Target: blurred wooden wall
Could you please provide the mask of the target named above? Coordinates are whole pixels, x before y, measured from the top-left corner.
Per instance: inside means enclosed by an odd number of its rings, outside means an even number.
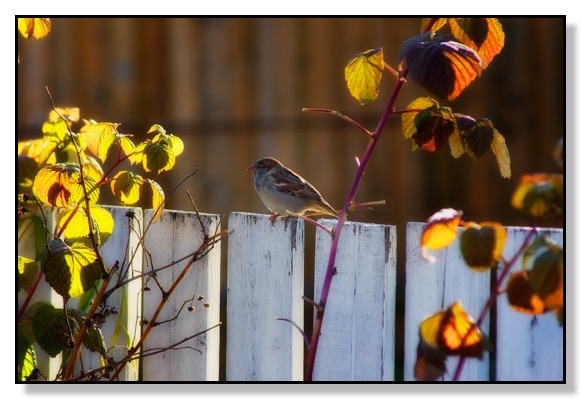
[[[329,115],[301,113],[302,107],[321,107],[339,110],[373,130],[396,79],[384,73],[378,102],[362,107],[348,94],[342,70],[352,56],[363,50],[383,46],[386,62],[396,66],[401,43],[419,31],[419,19],[370,18],[155,18],[55,18],[50,36],[39,41],[18,39],[18,140],[37,136],[50,107],[44,87],[48,85],[58,106],[80,106],[82,115],[101,121],[122,122],[121,131],[143,139],[148,128],[156,122],[185,140],[186,152],[177,159],[176,170],[156,177],[168,193],[186,174],[201,165],[202,170],[182,187],[190,189],[201,211],[223,214],[232,211],[266,211],[252,189],[252,178],[244,169],[260,156],[275,156],[310,180],[332,204],[340,209],[356,169],[352,157],[361,155],[367,140],[352,127]],[[465,158],[453,160],[447,146],[436,153],[412,152],[410,143],[403,138],[398,117],[391,119],[370,164],[357,199],[361,201],[385,199],[388,205],[375,211],[352,215],[352,219],[402,225],[408,220],[422,221],[439,208],[449,206],[463,209],[466,218],[477,221],[493,218],[512,224],[522,223],[509,207],[509,200],[521,174],[529,172],[559,172],[552,158],[552,149],[564,130],[564,27],[562,19],[501,19],[506,33],[506,47],[477,81],[451,104],[454,111],[491,119],[505,137],[512,157],[513,179],[501,179],[492,153],[475,162]],[[406,84],[396,104],[401,108],[426,91],[413,83]],[[181,189],[168,202],[170,208],[189,209],[189,201]]]
[[[268,213],[253,190],[251,175],[244,169],[261,156],[275,156],[313,183],[331,204],[341,209],[355,173],[354,156],[361,156],[368,140],[351,126],[333,116],[300,112],[303,107],[335,108],[373,131],[396,79],[385,72],[377,102],[362,107],[349,95],[344,80],[344,68],[352,56],[369,48],[384,47],[384,60],[395,68],[402,43],[420,31],[418,18],[92,18],[54,19],[50,36],[38,41],[18,39],[18,140],[39,137],[50,106],[44,87],[48,85],[58,106],[80,106],[83,118],[122,123],[119,131],[136,135],[136,141],[145,139],[148,128],[156,122],[184,140],[185,152],[177,158],[177,168],[160,176],[151,176],[169,193],[179,181],[198,167],[203,168],[169,199],[166,208],[193,210],[184,189],[191,192],[200,211],[221,214],[237,211]],[[398,281],[405,278],[405,229],[407,221],[423,221],[440,208],[451,207],[463,210],[466,221],[497,220],[509,226],[526,224],[510,208],[510,198],[522,174],[533,172],[561,172],[553,160],[553,147],[564,134],[564,19],[538,18],[501,19],[506,35],[505,47],[482,75],[453,102],[440,101],[456,111],[476,117],[488,117],[505,137],[512,157],[513,178],[501,179],[494,157],[490,152],[475,163],[467,158],[452,159],[448,145],[436,152],[413,151],[401,133],[400,118],[390,120],[368,166],[356,200],[360,201],[387,200],[387,206],[351,215],[352,220],[396,225],[398,230]],[[418,96],[430,94],[411,81],[405,85],[395,105],[402,109]],[[102,201],[115,204],[107,189],[103,189]],[[307,227],[307,247],[314,233]],[[398,303],[401,318],[402,304],[400,291]],[[305,295],[312,295],[308,280]],[[402,357],[400,344],[395,356]]]

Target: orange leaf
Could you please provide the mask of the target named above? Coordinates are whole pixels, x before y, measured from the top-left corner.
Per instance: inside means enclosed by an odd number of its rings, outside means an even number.
[[[499,54],[504,46],[505,35],[502,26],[496,18],[450,18],[449,23],[452,33],[457,40],[470,47],[477,52],[482,61],[482,69],[486,69],[489,64],[496,55]]]
[[[415,81],[431,92],[440,97],[451,100],[455,99],[482,71],[482,63],[477,53],[469,47],[453,40],[453,37],[445,35],[439,36],[429,32],[410,39],[404,43],[400,52],[400,60],[405,60],[411,77]]]

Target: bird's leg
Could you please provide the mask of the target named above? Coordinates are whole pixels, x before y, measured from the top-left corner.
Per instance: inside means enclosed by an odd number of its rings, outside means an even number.
[[[280,214],[279,213],[275,213],[271,215],[269,218],[271,221],[274,226],[274,222],[276,218],[280,216]]]

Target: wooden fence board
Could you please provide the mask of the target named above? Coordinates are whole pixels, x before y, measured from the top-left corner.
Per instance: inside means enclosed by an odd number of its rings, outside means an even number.
[[[313,375],[313,380],[356,381],[392,381],[394,377],[396,261],[396,235],[394,226],[347,222],[341,233],[335,266],[337,271],[333,278],[325,313]],[[331,245],[331,236],[322,230],[317,228],[317,241],[315,267],[315,302],[320,297]],[[337,220],[320,220],[321,224],[332,229],[336,226]]]
[[[280,317],[295,321],[302,329],[303,323],[304,304],[302,298],[304,287],[303,255],[304,247],[304,225],[302,220],[292,219],[276,219],[273,224],[266,215],[243,213],[230,213],[228,228],[231,233],[228,240],[227,324],[226,377],[227,381],[295,381],[303,378],[303,339],[297,330],[289,323],[274,319]]]

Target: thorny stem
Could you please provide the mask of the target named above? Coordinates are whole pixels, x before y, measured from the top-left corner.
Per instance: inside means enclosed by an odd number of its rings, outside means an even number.
[[[307,362],[305,376],[305,381],[312,381],[315,360],[323,322],[324,311],[327,301],[334,272],[339,239],[349,208],[353,202],[361,181],[365,168],[376,145],[380,137],[387,120],[393,115],[394,105],[396,99],[405,81],[408,71],[407,66],[403,71],[394,88],[382,115],[363,155],[360,159],[359,167],[355,176],[333,235],[328,263],[322,287],[320,299],[318,303],[322,310],[317,312],[312,334],[311,342],[311,346],[308,352]],[[432,18],[425,30],[429,31],[435,22],[436,18]]]
[[[69,381],[73,378],[74,366],[77,357],[79,353],[80,346],[84,339],[88,326],[92,323],[92,319],[97,309],[100,304],[106,289],[113,275],[118,267],[119,261],[117,260],[107,275],[103,277],[103,282],[88,313],[84,322],[80,328],[78,335],[75,340],[74,346],[69,359],[64,377],[64,381]]]
[[[471,331],[475,328],[479,328],[488,313],[489,309],[497,298],[500,292],[503,283],[513,266],[528,246],[530,241],[538,231],[536,226],[530,230],[523,243],[518,250],[509,261],[503,260],[504,265],[504,269],[491,290],[490,295],[479,316],[475,324],[472,325],[465,335],[460,346],[463,346],[465,341],[470,334]],[[466,360],[466,356],[461,356],[453,376],[453,381],[457,381],[459,378]]]
[[[363,155],[360,159],[360,165],[358,169],[338,222],[333,235],[329,259],[320,297],[319,304],[323,309],[323,311],[317,312],[311,340],[311,347],[308,353],[305,381],[312,381],[312,377],[319,338],[322,326],[324,311],[329,294],[331,281],[334,273],[335,263],[339,239],[349,208],[353,202],[362,178],[365,168],[376,145],[386,123],[392,114],[392,108],[396,98],[404,82],[403,80],[398,80],[386,107],[383,113]],[[402,77],[407,76],[407,69],[402,72]]]
[[[107,273],[106,267],[99,250],[95,239],[93,221],[90,212],[90,208],[89,197],[85,183],[83,166],[81,160],[80,151],[74,138],[68,122],[56,107],[47,85],[46,90],[53,109],[65,123],[68,131],[71,137],[71,141],[73,144],[77,155],[79,166],[79,171],[82,189],[83,189],[85,208],[89,231],[89,237],[93,246],[94,252],[98,260],[103,276]]]
[[[153,328],[157,325],[156,323],[157,319],[166,303],[173,292],[187,273],[192,265],[197,261],[205,256],[213,247],[216,241],[223,236],[228,234],[228,231],[221,231],[214,236],[204,240],[204,241],[185,266],[181,273],[174,281],[171,287],[162,296],[161,301],[142,334],[138,343],[134,347],[130,349],[126,357],[127,361],[121,361],[119,365],[117,365],[111,380],[115,380],[123,369],[130,358],[132,358],[142,346],[145,340]]]

